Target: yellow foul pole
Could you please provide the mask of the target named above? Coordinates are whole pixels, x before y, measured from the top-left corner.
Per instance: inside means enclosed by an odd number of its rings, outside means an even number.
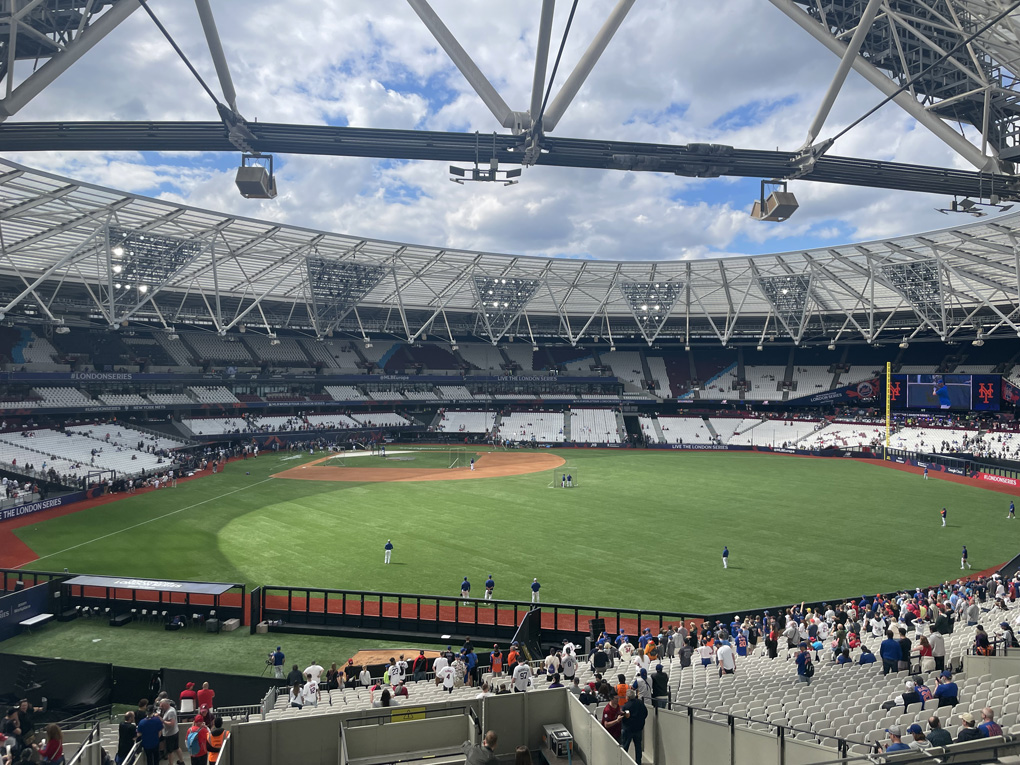
[[[891,410],[891,362],[886,362],[886,369],[885,400],[886,403],[885,424],[885,453],[884,458],[888,460],[888,451],[890,444]]]

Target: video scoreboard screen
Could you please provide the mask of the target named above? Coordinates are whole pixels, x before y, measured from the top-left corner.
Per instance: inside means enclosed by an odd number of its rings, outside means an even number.
[[[1001,387],[1001,375],[939,374],[893,375],[890,391],[891,404],[894,408],[966,411],[998,411],[1000,407]]]

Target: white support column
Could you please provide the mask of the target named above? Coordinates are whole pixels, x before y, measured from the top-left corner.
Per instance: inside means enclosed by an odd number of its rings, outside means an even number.
[[[1003,172],[996,158],[984,155],[979,149],[954,130],[951,126],[927,110],[909,92],[901,92],[894,96],[900,87],[874,66],[859,56],[853,58],[853,68],[882,93],[907,112],[977,169],[989,172]],[[771,0],[769,1],[837,56],[842,56],[847,48],[847,44],[837,39],[792,0]]]
[[[237,115],[236,94],[211,7],[208,0],[195,0],[197,9],[210,52],[217,74],[225,101],[232,111]]]
[[[0,122],[17,113],[21,109],[130,15],[140,7],[138,0],[120,0],[101,15],[74,40],[45,63],[0,101]]]
[[[802,149],[807,149],[814,143],[850,71],[868,32],[869,32],[883,0],[870,0],[848,46],[845,51],[835,74],[816,115],[808,130],[808,134]]]
[[[514,119],[512,111],[506,103],[438,16],[426,0],[407,0],[410,5],[491,112],[503,127],[512,127]]]
[[[548,55],[555,4],[555,0],[543,0],[537,45],[533,84],[530,106],[530,114],[533,121],[537,119],[541,109],[545,86],[545,79],[548,62]]]
[[[569,76],[561,89],[549,104],[543,118],[543,129],[548,132],[552,131],[590,73],[636,0],[620,0],[617,4]]]

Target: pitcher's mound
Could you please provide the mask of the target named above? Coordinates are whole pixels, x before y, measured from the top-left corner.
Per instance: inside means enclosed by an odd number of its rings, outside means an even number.
[[[379,468],[330,465],[330,457],[325,457],[302,466],[291,468],[273,476],[277,478],[304,480],[358,482],[441,481],[502,477],[534,473],[555,469],[565,464],[565,459],[550,453],[512,452],[464,452],[467,459],[476,454],[474,471],[467,465],[451,468]]]

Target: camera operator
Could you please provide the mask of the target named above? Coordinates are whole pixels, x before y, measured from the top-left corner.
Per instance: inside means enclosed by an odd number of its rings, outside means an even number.
[[[283,671],[285,656],[280,646],[277,646],[276,650],[270,653],[267,661],[273,668],[274,678],[283,679]]]

